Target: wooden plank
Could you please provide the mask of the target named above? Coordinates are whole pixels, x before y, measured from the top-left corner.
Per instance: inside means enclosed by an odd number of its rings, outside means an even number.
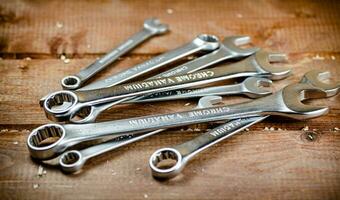
[[[281,51],[292,52],[334,52],[340,49],[338,36],[340,32],[339,14],[340,4],[331,1],[315,2],[302,0],[289,2],[247,1],[235,1],[231,2],[213,1],[208,4],[203,1],[164,1],[160,2],[146,1],[116,1],[112,2],[104,1],[73,1],[69,2],[51,1],[42,2],[16,1],[9,0],[2,3],[0,11],[0,53],[5,57],[13,54],[19,56],[28,54],[34,56],[52,55],[65,53],[77,56],[84,56],[84,54],[103,54],[140,29],[143,20],[151,16],[156,16],[171,26],[171,34],[153,39],[134,51],[135,54],[153,54],[172,49],[192,40],[195,36],[201,33],[215,34],[222,39],[224,36],[244,34],[252,36],[256,45]]]
[[[324,99],[308,101],[308,104],[331,106],[329,115],[306,121],[299,121],[274,117],[251,127],[249,131],[233,137],[210,148],[188,164],[181,175],[172,180],[164,182],[155,181],[151,176],[147,163],[150,156],[156,149],[182,143],[217,125],[215,124],[202,124],[172,129],[144,140],[105,154],[91,160],[86,164],[82,173],[74,175],[64,175],[54,166],[42,165],[46,173],[38,177],[38,168],[39,164],[30,159],[25,140],[29,132],[41,124],[49,123],[38,104],[38,99],[48,93],[60,89],[59,81],[66,75],[75,73],[85,66],[140,29],[143,20],[151,16],[156,16],[169,25],[172,33],[152,39],[97,76],[95,80],[101,79],[187,42],[200,33],[216,34],[220,38],[230,35],[248,34],[252,37],[255,44],[268,50],[289,53],[289,61],[286,65],[295,70],[289,78],[274,83],[275,91],[292,82],[297,82],[306,71],[313,69],[321,69],[330,70],[335,78],[339,78],[340,42],[338,36],[340,32],[339,14],[340,4],[336,1],[314,1],[300,0],[284,2],[278,1],[200,1],[104,1],[39,1],[3,0],[0,6],[0,58],[0,117],[0,199],[162,199],[336,199],[340,198],[340,137],[338,129],[340,125],[340,96]],[[175,102],[149,103],[142,106],[134,105],[118,106],[102,115],[99,120],[103,121],[159,113],[173,112],[194,107],[196,100],[185,100]],[[244,97],[226,97],[224,102],[229,104],[246,101]],[[65,53],[72,58],[69,64],[63,63],[56,54]],[[316,134],[310,139],[309,135],[301,129],[307,126]],[[265,127],[274,127],[275,131],[264,131]],[[25,57],[34,58],[26,61]]]
[[[0,151],[1,170],[0,177],[0,193],[3,199],[43,198],[64,199],[108,199],[141,199],[145,198],[156,199],[162,198],[173,199],[194,199],[198,198],[209,199],[221,198],[228,199],[336,199],[340,195],[339,191],[340,165],[339,159],[340,153],[340,137],[339,132],[325,131],[319,133],[314,141],[306,140],[303,131],[250,131],[233,137],[211,148],[204,152],[187,165],[182,174],[171,181],[161,182],[152,179],[147,163],[152,152],[159,148],[183,142],[195,136],[199,132],[169,132],[151,137],[146,140],[124,147],[91,160],[85,165],[83,172],[77,175],[65,175],[52,166],[43,166],[47,173],[38,177],[38,164],[33,163],[28,154],[25,143],[25,131],[18,132],[12,131],[1,132]]]
[[[93,61],[93,59],[72,59],[70,64],[65,64],[60,60],[50,59],[24,60],[3,60],[0,64],[0,73],[4,75],[1,80],[0,89],[1,94],[0,99],[2,103],[0,114],[0,124],[41,124],[47,122],[42,110],[38,104],[38,99],[53,91],[60,90],[60,81],[65,75],[74,73],[84,66]],[[293,68],[293,74],[287,79],[275,82],[273,86],[277,90],[290,83],[299,81],[302,75],[306,72],[312,69],[323,69],[331,71],[334,77],[339,77],[340,73],[335,66],[339,65],[339,59],[332,60],[329,56],[326,60],[315,60],[307,55],[304,54],[300,55],[292,55],[289,62],[286,66]],[[196,100],[184,100],[180,101],[159,103],[149,103],[144,106],[135,105],[129,106],[122,106],[117,109],[113,109],[103,116],[102,120],[109,120],[149,114],[153,114],[160,113],[159,107],[163,109],[161,112],[174,112],[183,110],[183,105],[189,102],[192,104],[187,108],[194,107]],[[136,63],[143,62],[140,58],[135,57],[131,59],[125,59],[99,75],[98,79],[108,76],[113,73],[127,68]],[[335,97],[325,100],[318,100],[315,102],[325,103],[331,106],[335,114],[338,115],[340,110],[339,97]],[[232,98],[225,98],[229,104],[247,100],[246,98],[238,97]],[[338,116],[334,116],[333,121]]]

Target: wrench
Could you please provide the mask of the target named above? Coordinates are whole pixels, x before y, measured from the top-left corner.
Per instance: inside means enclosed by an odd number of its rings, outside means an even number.
[[[59,165],[61,166],[62,170],[69,173],[73,173],[79,171],[88,159],[112,150],[117,148],[131,143],[145,138],[163,131],[166,129],[160,129],[151,132],[139,134],[131,135],[132,134],[125,135],[113,140],[100,144],[81,150],[75,150],[67,151],[62,154],[59,159]],[[246,84],[235,87],[233,94],[237,94],[236,89],[244,93],[243,87],[248,88],[244,91],[251,91],[252,97],[258,97],[267,95],[271,93],[270,91],[263,89],[258,86],[261,85],[267,87],[271,84],[271,80],[260,78],[254,77],[249,77],[244,83]],[[215,104],[222,102],[222,97],[218,96],[204,96],[198,101],[197,109],[202,108],[206,108],[211,107]],[[231,94],[231,91],[228,93]]]
[[[239,48],[239,46],[250,43],[251,39],[249,36],[232,36],[224,38],[223,42],[221,42],[219,49],[216,50],[210,53],[188,62],[181,65],[173,69],[174,70],[164,72],[160,74],[160,77],[166,77],[173,76],[179,74],[189,73],[200,70],[207,67],[226,60],[233,59],[239,59],[251,55],[261,49],[257,47],[243,49]]]
[[[89,159],[99,155],[115,149],[128,144],[141,140],[145,138],[161,132],[166,129],[160,129],[151,132],[132,135],[128,134],[108,141],[85,149],[79,150],[75,150],[67,151],[62,154],[59,159],[59,164],[64,172],[73,173],[79,171],[87,161]],[[196,108],[205,108],[212,107],[216,104],[222,101],[222,98],[218,96],[207,96],[200,99]]]
[[[54,124],[47,124],[34,129],[29,135],[27,142],[28,148],[32,157],[40,159],[49,159],[63,152],[68,148],[82,142],[103,138],[107,136],[120,136],[127,133],[140,133],[160,129],[183,126],[193,124],[225,120],[230,120],[240,118],[258,116],[277,115],[302,120],[317,117],[322,115],[328,113],[329,108],[320,106],[306,105],[300,101],[311,98],[325,97],[327,94],[323,90],[308,83],[297,83],[286,86],[279,91],[271,95],[243,103],[215,107],[168,114],[154,115],[105,122],[88,124],[68,124],[64,125]]]
[[[246,128],[267,118],[269,115],[265,116],[259,116],[247,118],[242,118],[230,121],[204,134],[182,144],[177,145],[173,147],[160,149],[154,152],[150,158],[149,163],[153,176],[157,178],[170,178],[174,177],[180,173],[188,162],[190,160],[196,155],[200,152],[217,143],[225,139],[230,137]],[[330,97],[336,95],[339,91],[340,83],[325,83],[321,80],[329,79],[330,73],[319,70],[314,70],[305,74],[300,82],[310,84],[314,87],[318,87],[326,93],[325,97]],[[172,165],[164,166],[161,165],[163,160],[167,160],[170,159],[176,161]]]
[[[242,82],[237,84],[221,86],[193,89],[184,89],[172,91],[168,91],[152,94],[151,95],[125,102],[123,103],[140,103],[162,101],[185,99],[206,96],[222,95],[226,95],[243,94],[251,98],[258,98],[270,94],[271,92],[261,87],[268,87],[272,82],[271,80],[263,78],[255,77],[248,77]]]
[[[250,42],[250,36],[232,36],[230,37],[226,37],[220,45],[221,50],[214,51],[214,55],[218,53],[215,51],[222,52],[217,54],[223,56],[219,58],[215,56],[215,59],[238,59],[243,57],[248,56],[256,52],[259,48],[254,48],[242,49],[237,46],[244,45]],[[143,98],[144,96],[138,97],[130,97],[108,103],[90,106],[86,106],[79,110],[79,112],[75,113],[75,117],[71,118],[70,121],[74,123],[85,123],[94,122],[98,115],[105,110],[106,110],[117,104],[133,99]],[[202,59],[204,56],[199,58],[200,62],[196,62],[196,59],[185,64],[174,68],[150,78],[146,80],[148,80],[167,77],[171,74],[172,75],[191,73],[208,66],[213,63],[210,60],[208,55],[213,54],[211,53],[207,55],[208,60]],[[198,63],[202,64],[202,66],[197,65]],[[220,54],[225,53],[222,55]]]
[[[98,81],[78,89],[78,91],[91,90],[102,88],[112,87],[113,86],[129,80],[144,74],[155,69],[162,67],[170,63],[197,52],[202,51],[211,51],[219,48],[219,42],[217,37],[212,35],[202,34],[197,36],[193,41],[184,45],[183,46],[155,57],[151,59],[139,64],[124,71],[122,71],[114,75],[103,80]],[[40,106],[44,106],[43,105],[46,99],[50,95],[45,95],[47,96],[42,97],[39,102]],[[77,82],[75,79],[69,82]]]
[[[126,41],[110,52],[100,59],[96,61],[87,67],[81,70],[78,74],[64,77],[61,82],[63,89],[67,89],[72,90],[77,89],[83,85],[87,80],[109,65],[111,63],[117,60],[121,56],[125,54],[140,44],[153,36],[163,34],[168,31],[168,25],[164,24],[161,24],[159,20],[155,18],[151,18],[144,21],[144,25],[142,30],[131,37]]]
[[[102,89],[85,91],[60,91],[50,94],[46,99],[44,103],[44,107],[46,115],[49,119],[57,121],[68,121],[73,118],[78,111],[82,108],[122,99],[126,97],[129,97],[152,93],[185,88],[196,86],[238,77],[259,76],[266,77],[274,80],[283,78],[289,75],[290,71],[289,69],[282,69],[271,66],[270,61],[281,61],[286,59],[285,55],[269,53],[262,51],[258,51],[257,53],[237,63],[200,71],[188,74],[163,78],[144,81],[135,82]]]
[[[194,40],[180,47],[162,54],[126,70],[118,73],[114,75],[103,80],[97,81],[82,88],[79,90],[90,90],[110,87],[121,83],[139,76],[146,73],[164,66],[175,61],[198,52],[203,51],[209,52],[219,48],[219,41],[217,37],[213,35],[202,34],[197,36]]]

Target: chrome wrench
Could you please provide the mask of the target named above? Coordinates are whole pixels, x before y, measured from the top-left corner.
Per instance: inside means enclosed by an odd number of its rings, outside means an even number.
[[[191,73],[199,70],[209,66],[217,62],[211,62],[211,57],[218,60],[237,59],[254,54],[259,48],[251,48],[243,49],[238,46],[243,45],[250,43],[250,36],[231,36],[224,39],[223,43],[220,44],[220,48],[211,53],[207,54],[207,57],[203,56],[198,58],[183,65],[173,68],[155,76],[148,79],[147,80],[155,79],[160,78],[169,77],[169,75],[176,75],[180,74]],[[146,96],[141,96],[139,97],[130,97],[108,103],[96,105],[85,107],[75,114],[78,117],[71,118],[70,121],[74,123],[85,123],[94,122],[98,115],[105,110],[109,109],[113,106],[118,104],[132,99],[137,100]],[[194,60],[200,60],[198,62]]]
[[[185,89],[169,91],[162,92],[149,95],[142,98],[138,98],[135,100],[131,100],[123,103],[140,103],[151,102],[164,101],[184,99],[201,97],[204,96],[212,96],[216,95],[220,96],[227,95],[243,94],[251,98],[257,98],[265,96],[271,93],[271,92],[262,88],[263,87],[268,87],[272,82],[271,80],[263,78],[257,77],[247,77],[243,82],[236,84],[220,86],[192,89]]]
[[[161,24],[159,20],[155,18],[151,18],[144,21],[144,25],[142,30],[134,35],[114,49],[101,58],[79,72],[75,75],[67,76],[63,78],[61,82],[63,89],[73,90],[81,87],[86,81],[113,62],[117,60],[121,56],[125,54],[140,44],[153,36],[163,34],[168,31],[168,25],[164,24]]]
[[[280,61],[285,60],[285,55],[281,54],[272,54],[262,51],[258,51],[257,53],[237,63],[220,67],[216,67],[211,69],[198,71],[190,74],[150,80],[130,83],[112,87],[95,90],[85,91],[61,91],[50,94],[45,100],[44,105],[46,116],[50,119],[58,121],[68,121],[82,108],[94,105],[122,99],[126,97],[136,96],[146,94],[171,90],[181,89],[228,79],[240,77],[255,76],[260,76],[272,79],[280,79],[289,75],[290,71],[289,69],[282,69],[271,66],[270,61]]]
[[[144,62],[136,65],[124,71],[119,72],[103,80],[97,81],[82,88],[79,90],[90,90],[110,87],[124,82],[164,66],[175,61],[198,52],[203,51],[209,52],[219,48],[219,42],[217,37],[212,35],[202,34],[197,36],[194,40],[180,47],[162,54]]]
[[[201,34],[195,38],[192,42],[186,44],[176,49],[169,51],[144,62],[136,65],[126,70],[120,72],[114,75],[103,80],[97,81],[91,84],[85,86],[77,90],[80,91],[93,90],[103,88],[108,88],[119,84],[139,76],[158,68],[162,67],[166,65],[182,58],[200,51],[207,51],[207,52],[215,50],[219,47],[219,43],[218,38],[212,35]],[[42,108],[46,99],[50,94],[40,99],[39,103]]]
[[[112,140],[93,146],[80,150],[72,150],[64,152],[59,158],[59,164],[62,170],[69,173],[74,173],[80,170],[87,161],[88,160],[94,157],[113,150],[126,145],[143,139],[166,130],[167,129],[160,129],[151,132],[132,135],[129,134],[121,136]],[[207,96],[200,99],[196,109],[203,108],[213,107],[217,103],[221,102],[223,98],[216,96]]]
[[[232,36],[230,37],[226,37],[220,45],[219,49],[193,60],[176,67],[170,71],[167,71],[160,74],[160,77],[166,77],[173,76],[179,74],[189,73],[197,71],[213,65],[226,60],[235,59],[239,59],[253,54],[261,48],[255,47],[243,49],[238,46],[249,44],[252,39],[248,36]]]
[[[269,115],[265,116],[258,116],[247,118],[243,118],[232,120],[205,133],[193,139],[182,144],[177,145],[173,147],[165,148],[160,149],[155,151],[150,158],[149,163],[153,176],[157,178],[170,178],[174,177],[180,173],[188,162],[190,160],[196,155],[200,152],[217,143],[225,139],[230,137],[246,128],[267,118]],[[330,97],[336,95],[339,91],[340,87],[340,83],[326,83],[321,81],[330,78],[330,73],[319,70],[314,70],[305,74],[300,82],[303,83],[309,84],[320,89],[325,92],[325,97]],[[171,165],[162,165],[162,161],[167,159],[174,160]]]
[[[129,133],[133,134],[160,129],[183,126],[193,124],[225,120],[231,120],[239,118],[259,116],[276,115],[287,117],[300,120],[312,118],[328,113],[329,107],[323,106],[304,105],[301,101],[310,98],[315,98],[324,97],[328,94],[323,90],[308,83],[297,83],[295,84],[290,84],[274,94],[248,102],[230,105],[218,106],[211,108],[201,109],[167,114],[146,116],[99,123],[85,124],[80,125],[74,124],[58,125],[60,124],[48,124],[38,127],[30,133],[27,142],[28,148],[32,157],[42,159],[48,159],[60,154],[70,147],[83,142],[103,138],[109,136],[114,136],[118,137]]]

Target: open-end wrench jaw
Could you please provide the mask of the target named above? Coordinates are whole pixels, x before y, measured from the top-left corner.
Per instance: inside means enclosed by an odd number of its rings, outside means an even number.
[[[203,108],[207,108],[212,107],[216,104],[221,103],[223,99],[221,96],[204,96],[206,97],[201,97],[199,100],[196,108],[200,109]]]
[[[228,52],[233,55],[235,55],[235,58],[240,58],[251,55],[261,49],[257,47],[245,48],[240,48],[239,46],[248,44],[252,41],[251,40],[250,36],[231,36],[225,38],[222,43],[221,48],[223,48]]]
[[[287,59],[286,54],[280,53],[271,53],[260,50],[255,54],[253,62],[255,61],[257,66],[260,71],[262,70],[264,73],[266,72],[270,74],[270,79],[275,80],[279,80],[285,78],[291,73],[291,69],[280,67],[273,66],[272,63],[285,62]]]
[[[308,84],[300,83],[292,84],[287,86],[278,94],[282,95],[282,99],[284,104],[287,109],[287,114],[290,117],[301,120],[318,117],[327,114],[330,108],[324,106],[307,105],[301,102],[307,99],[321,98],[327,97],[327,93],[321,89]]]
[[[242,89],[243,93],[244,94],[251,98],[258,98],[264,96],[266,96],[272,94],[272,93],[273,92],[266,87],[270,87],[272,85],[272,81],[269,79],[257,77],[247,77],[249,78],[245,79],[241,85],[242,85]]]
[[[154,34],[156,35],[165,33],[169,31],[169,28],[167,24],[162,24],[159,19],[155,18],[149,18],[151,19],[146,19],[144,22],[144,28],[148,30]]]
[[[337,81],[328,83],[324,82],[325,80],[329,79],[331,75],[329,71],[317,70],[313,70],[311,71],[310,71],[305,74],[300,82],[303,83],[308,83],[314,86],[322,89],[327,93],[327,97],[330,97],[335,95],[339,93],[340,89],[340,81]]]

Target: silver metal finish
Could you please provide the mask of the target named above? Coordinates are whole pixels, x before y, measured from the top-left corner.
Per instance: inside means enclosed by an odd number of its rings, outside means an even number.
[[[266,77],[274,80],[283,78],[288,76],[291,70],[275,67],[270,64],[271,60],[278,61],[285,60],[285,55],[281,54],[267,53],[263,51],[259,51],[253,55],[237,63],[195,72],[189,74],[162,78],[124,84],[108,88],[88,91],[61,91],[50,94],[44,102],[44,107],[46,115],[49,119],[56,121],[68,121],[74,117],[80,111],[85,108],[90,110],[89,115],[92,115],[91,106],[119,100],[114,103],[120,103],[120,101],[126,101],[125,97],[131,97],[159,92],[188,88],[233,78],[253,76]],[[80,122],[84,122],[87,120],[83,120]]]
[[[201,34],[192,41],[180,47],[155,57],[140,64],[134,66],[124,71],[118,73],[114,75],[103,80],[98,81],[83,87],[79,90],[91,90],[95,89],[111,87],[112,86],[117,85],[126,81],[134,78],[146,73],[164,66],[175,61],[185,57],[191,55],[200,51],[204,51],[208,52],[219,48],[219,41],[217,37],[212,35]]]
[[[233,36],[224,38],[224,42],[220,44],[220,48],[217,50],[204,56],[203,56],[179,66],[166,71],[155,76],[147,79],[148,80],[167,77],[171,75],[175,75],[195,72],[211,65],[217,63],[210,58],[213,58],[219,61],[231,59],[238,59],[254,54],[259,48],[249,48],[243,49],[238,46],[243,45],[250,43],[250,36]],[[147,96],[138,96],[125,98],[120,100],[102,104],[86,107],[76,114],[77,117],[74,117],[69,120],[73,123],[87,123],[94,122],[98,115],[102,112],[108,109],[117,104],[125,102],[132,99],[136,100],[144,98],[147,98]]]
[[[182,112],[132,118],[106,122],[79,125],[75,124],[68,124],[64,125],[54,124],[49,124],[39,127],[31,132],[27,140],[27,145],[32,157],[43,159],[48,159],[60,154],[70,147],[76,144],[87,141],[103,138],[107,136],[120,136],[129,133],[133,134],[160,129],[182,126],[193,124],[224,120],[231,120],[239,118],[259,116],[276,115],[302,120],[317,117],[328,113],[328,107],[309,105],[304,105],[301,101],[311,98],[318,98],[327,96],[327,93],[320,88],[314,86],[308,83],[297,83],[288,85],[276,93],[268,96],[243,103],[230,105],[218,106],[211,108],[200,109]],[[56,139],[51,142],[45,142],[52,139]]]
[[[74,173],[80,170],[87,161],[89,159],[120,147],[126,145],[143,139],[166,130],[167,129],[160,129],[151,132],[138,134],[130,134],[124,135],[114,139],[85,149],[79,150],[73,150],[67,151],[62,154],[59,159],[59,164],[62,170],[69,173]],[[213,107],[217,103],[221,102],[222,98],[218,96],[207,96],[200,99],[196,109],[203,108]]]
[[[149,163],[153,176],[157,178],[171,178],[179,174],[183,169],[190,159],[200,152],[222,140],[228,138],[246,128],[267,118],[269,115],[265,116],[258,116],[247,118],[242,118],[230,121],[223,125],[219,126],[214,129],[195,138],[182,144],[177,145],[173,147],[163,148],[158,150],[154,152],[150,158]],[[328,97],[336,95],[339,91],[340,87],[340,82],[326,83],[321,81],[330,77],[330,73],[319,70],[314,70],[306,73],[300,83],[309,84],[320,89],[325,93],[324,97]],[[162,161],[170,159],[174,161],[172,165],[162,165]]]
[[[192,89],[184,89],[172,91],[168,91],[152,94],[148,96],[141,98],[134,99],[123,103],[140,103],[161,101],[165,101],[183,99],[193,98],[205,96],[209,96],[220,95],[220,96],[227,95],[243,94],[251,98],[257,98],[265,96],[270,94],[272,92],[262,87],[268,87],[271,85],[272,81],[268,79],[264,78],[254,77],[248,77],[242,82],[237,84],[221,86],[208,87],[204,88]]]
[[[248,36],[232,36],[230,37],[226,37],[220,45],[219,49],[216,50],[208,54],[183,64],[179,66],[174,68],[170,71],[167,71],[160,74],[159,77],[168,77],[173,76],[179,74],[191,73],[205,68],[221,62],[227,60],[234,59],[238,59],[249,56],[261,49],[257,47],[241,49],[240,46],[251,43],[251,38]]]
[[[182,144],[177,145],[173,147],[163,148],[159,149],[152,154],[149,160],[149,165],[151,169],[153,176],[157,178],[165,178],[169,179],[174,177],[180,173],[191,158],[207,148],[225,139],[230,137],[235,134],[252,125],[265,119],[267,116],[261,116],[257,117],[243,118],[232,120],[205,133],[189,141]],[[172,165],[162,165],[163,160],[173,160]]]
[[[63,88],[65,89],[72,90],[80,88],[86,81],[113,62],[117,60],[121,56],[127,53],[140,44],[153,36],[163,34],[168,31],[168,25],[164,24],[161,24],[159,20],[155,18],[151,18],[144,21],[144,25],[142,30],[134,35],[107,54],[87,67],[81,70],[78,74],[64,77],[61,82]]]

